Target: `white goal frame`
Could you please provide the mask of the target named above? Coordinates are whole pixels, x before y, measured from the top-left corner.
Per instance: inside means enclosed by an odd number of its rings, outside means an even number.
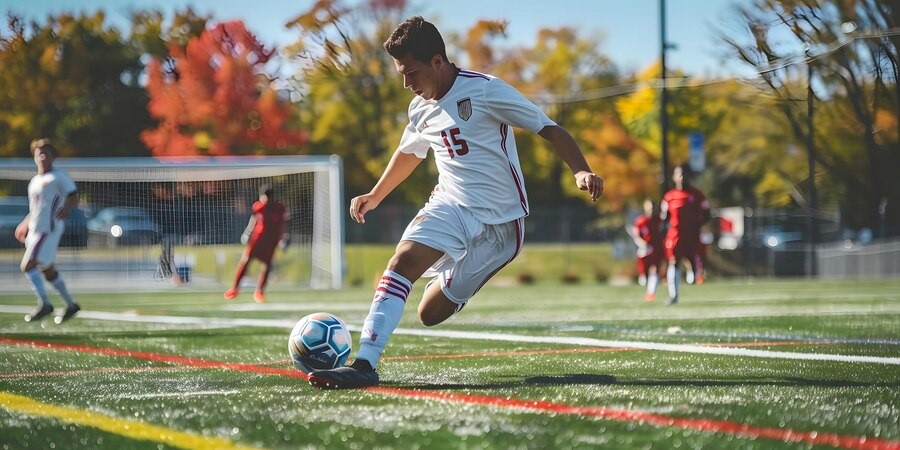
[[[313,155],[309,156],[285,156],[167,157],[163,158],[141,157],[59,158],[53,165],[67,172],[77,185],[81,182],[128,182],[163,183],[223,181],[305,174],[313,174],[310,191],[312,208],[311,255],[309,287],[315,289],[340,289],[343,285],[344,251],[343,171],[341,158],[336,155]],[[26,158],[0,158],[0,181],[27,182],[37,173],[34,161]],[[59,267],[64,273],[72,268],[61,262]]]

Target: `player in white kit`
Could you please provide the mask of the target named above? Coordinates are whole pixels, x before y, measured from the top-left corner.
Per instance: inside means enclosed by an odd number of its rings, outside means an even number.
[[[380,179],[369,193],[353,198],[350,205],[350,216],[359,223],[365,223],[365,213],[376,208],[385,197],[414,171],[429,151],[433,151],[439,174],[438,183],[427,203],[407,227],[382,277],[363,327],[358,354],[352,365],[330,370],[316,370],[298,363],[298,368],[309,372],[311,385],[329,389],[356,388],[376,385],[380,382],[375,370],[389,337],[397,326],[413,283],[421,277],[431,277],[418,308],[419,317],[425,326],[437,325],[462,309],[473,295],[496,273],[516,257],[522,248],[524,233],[523,224],[529,208],[512,127],[524,128],[539,134],[568,165],[574,174],[576,184],[596,201],[603,191],[603,180],[592,172],[573,137],[515,89],[496,77],[458,68],[448,61],[443,40],[434,25],[417,16],[403,22],[384,44],[404,82],[404,86],[416,94],[409,106],[409,121],[398,147]]]
[[[55,260],[58,246],[64,230],[64,220],[78,201],[76,185],[66,173],[52,167],[58,151],[47,139],[40,139],[32,142],[31,147],[38,173],[30,182],[28,187],[29,213],[15,230],[15,238],[25,244],[25,252],[20,268],[30,282],[39,302],[36,311],[24,317],[27,322],[36,322],[52,313],[54,309],[50,302],[45,288],[44,279],[54,286],[67,305],[63,314],[56,316],[54,320],[58,324],[75,316],[81,308],[70,295],[62,277],[55,268]]]

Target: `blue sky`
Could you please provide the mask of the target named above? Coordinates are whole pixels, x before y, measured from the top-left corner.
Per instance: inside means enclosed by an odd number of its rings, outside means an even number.
[[[450,1],[410,0],[410,11],[424,16],[438,25],[442,32],[462,32],[479,19],[506,19],[509,23],[509,40],[514,43],[528,43],[533,41],[538,29],[545,27],[571,26],[580,30],[583,36],[599,37],[601,50],[610,56],[620,70],[626,73],[642,70],[659,58],[659,0],[456,0]],[[211,15],[218,20],[241,19],[267,44],[292,42],[293,36],[283,29],[283,23],[310,6],[314,0],[0,0],[0,12],[12,11],[31,19],[41,21],[49,14],[70,11],[92,12],[102,8],[112,23],[122,27],[131,9],[156,8],[169,11],[191,5],[198,13]],[[667,40],[678,47],[667,54],[667,65],[693,75],[716,76],[746,76],[752,73],[745,66],[722,59],[724,49],[717,36],[717,29],[736,29],[735,3],[749,0],[667,0]]]

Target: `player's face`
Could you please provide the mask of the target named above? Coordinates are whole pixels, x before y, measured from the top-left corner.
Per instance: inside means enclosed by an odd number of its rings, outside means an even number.
[[[34,153],[34,159],[35,163],[38,168],[40,173],[44,173],[52,169],[52,163],[54,159],[53,155],[48,151],[44,149],[37,149]]]
[[[407,55],[400,59],[394,59],[395,66],[397,71],[403,78],[403,86],[417,95],[425,99],[431,100],[437,97],[439,81],[438,72],[434,64],[421,62],[410,55]]]
[[[683,186],[684,177],[683,173],[683,169],[680,167],[676,167],[673,171],[673,181],[678,189],[681,189]]]

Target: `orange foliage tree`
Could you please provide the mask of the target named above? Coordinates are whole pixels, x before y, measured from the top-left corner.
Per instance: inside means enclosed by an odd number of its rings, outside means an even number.
[[[265,154],[294,152],[306,142],[306,133],[288,128],[293,110],[290,103],[281,99],[263,68],[275,53],[262,45],[239,20],[219,24],[205,31],[198,37],[190,39],[184,47],[171,42],[169,46],[170,61],[166,64],[155,58],[148,64],[149,113],[160,122],[156,128],[143,131],[140,138],[155,156]]]

